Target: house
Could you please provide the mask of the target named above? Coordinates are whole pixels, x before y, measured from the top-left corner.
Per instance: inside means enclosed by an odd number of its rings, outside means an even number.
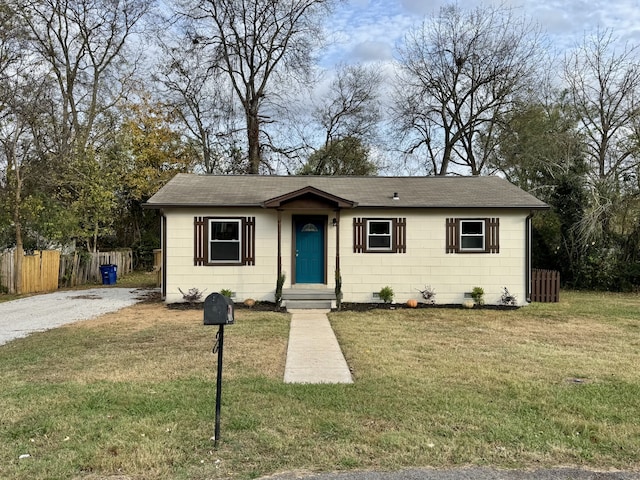
[[[397,303],[423,298],[420,293],[428,284],[435,292],[435,302],[441,304],[461,304],[475,286],[484,288],[486,304],[498,304],[505,286],[524,305],[530,297],[531,280],[531,219],[536,211],[548,208],[546,204],[505,180],[494,176],[458,177],[341,177],[319,176],[226,176],[178,174],[146,202],[146,207],[160,209],[162,217],[163,296],[168,303],[183,302],[183,293],[194,287],[205,292],[231,290],[237,303],[249,298],[259,301],[274,301],[278,277],[284,274],[283,303],[290,307],[335,305],[336,278],[341,279],[342,302],[378,303],[377,293],[385,286],[392,287]]]

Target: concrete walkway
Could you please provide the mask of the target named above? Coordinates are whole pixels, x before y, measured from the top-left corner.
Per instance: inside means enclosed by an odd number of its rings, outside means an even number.
[[[327,383],[353,383],[350,371],[330,324],[326,314],[329,310],[290,310],[291,316],[290,331],[284,377],[284,383],[306,383],[310,384]]]

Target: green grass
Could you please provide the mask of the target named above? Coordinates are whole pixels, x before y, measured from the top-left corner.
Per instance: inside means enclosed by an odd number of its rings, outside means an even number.
[[[138,479],[252,478],[286,470],[321,471],[360,469],[391,470],[416,466],[449,467],[475,465],[515,468],[573,465],[589,468],[640,469],[640,430],[640,296],[629,295],[564,292],[560,304],[534,304],[516,311],[433,309],[380,310],[364,313],[343,312],[331,314],[331,320],[355,378],[354,385],[292,385],[282,383],[289,319],[282,314],[236,310],[236,324],[225,328],[224,375],[220,448],[213,450],[215,359],[211,349],[217,328],[202,327],[202,311],[170,310],[159,304],[142,304],[89,321],[38,334],[0,347],[0,478],[35,479],[61,478],[94,479],[117,475]]]

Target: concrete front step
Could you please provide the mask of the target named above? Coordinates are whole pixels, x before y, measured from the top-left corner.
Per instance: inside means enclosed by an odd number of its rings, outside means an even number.
[[[282,296],[283,300],[335,300],[335,293],[333,290],[326,288],[292,288],[288,289],[283,289]]]
[[[317,309],[322,310],[330,310],[332,307],[332,300],[286,300],[286,310],[305,310],[309,309],[313,310]]]
[[[298,309],[331,309],[335,301],[335,292],[323,286],[314,288],[297,288],[283,289],[282,297],[285,303],[287,310]]]

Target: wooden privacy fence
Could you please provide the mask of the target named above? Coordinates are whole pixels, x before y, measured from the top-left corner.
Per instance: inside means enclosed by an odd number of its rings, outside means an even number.
[[[58,287],[58,280],[60,261],[60,252],[55,250],[48,250],[44,251],[36,251],[24,255],[22,261],[22,270],[21,293],[32,293],[56,290]],[[8,293],[16,293],[18,289],[15,283],[15,251],[8,251],[0,254],[0,284],[5,288]]]
[[[91,283],[102,283],[102,278],[100,270],[100,266],[105,265],[116,265],[117,278],[132,271],[133,259],[133,255],[131,249],[126,250],[107,252],[90,253],[86,252],[76,253],[61,256],[59,279],[59,283],[61,287],[69,287]]]
[[[551,270],[533,269],[532,272],[532,293],[531,298],[532,302],[550,303],[559,302],[560,282],[560,275],[558,271]]]
[[[22,293],[31,293],[55,290],[59,287],[68,287],[86,284],[102,283],[102,278],[100,270],[100,265],[116,265],[117,277],[132,272],[133,256],[131,249],[119,251],[91,253],[86,252],[62,255],[56,250],[35,251],[31,254],[24,254],[22,265]],[[17,293],[15,282],[15,251],[7,251],[0,254],[0,287],[9,293]]]

